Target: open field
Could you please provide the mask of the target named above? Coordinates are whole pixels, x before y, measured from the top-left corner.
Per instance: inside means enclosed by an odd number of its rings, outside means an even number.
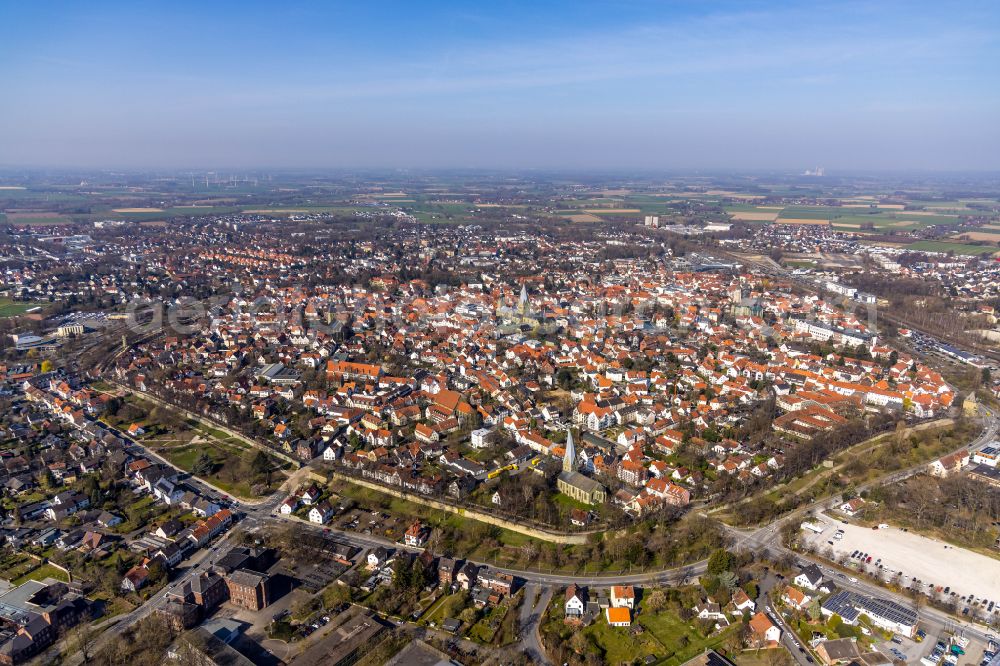
[[[5,298],[0,298],[0,318],[14,317],[20,315],[33,308],[38,307],[38,304],[29,302],[18,302]]]
[[[638,213],[643,212],[638,208],[612,208],[598,208],[584,209],[584,212],[594,214],[600,214],[604,213],[613,214],[617,214]]]
[[[7,222],[16,225],[52,225],[69,223],[69,220],[61,214],[53,212],[46,212],[12,211],[8,210],[6,213]]]
[[[1000,230],[996,233],[980,232],[963,232],[951,238],[960,241],[966,240],[981,241],[985,241],[993,243],[1000,241]]]
[[[119,213],[157,213],[164,212],[162,208],[144,207],[138,207],[136,208],[120,208],[112,209],[112,212]]]
[[[989,254],[998,251],[997,247],[973,245],[946,242],[942,241],[918,241],[907,246],[907,249],[914,251],[937,252],[946,253],[950,251],[956,254],[969,255]]]
[[[589,214],[572,214],[565,217],[573,222],[601,222],[603,219],[595,215]]]
[[[746,221],[774,221],[778,216],[778,211],[745,212],[739,211],[737,212],[730,213],[732,219]]]
[[[826,219],[800,218],[778,218],[775,223],[782,224],[805,225],[819,225],[824,226],[829,224],[830,220]]]

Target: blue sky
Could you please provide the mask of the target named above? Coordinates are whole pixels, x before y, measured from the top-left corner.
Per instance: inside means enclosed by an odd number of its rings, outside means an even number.
[[[0,0],[0,164],[120,167],[491,167],[602,169],[800,169],[817,165],[836,170],[1000,170],[1000,2],[644,2],[381,2],[43,3]]]

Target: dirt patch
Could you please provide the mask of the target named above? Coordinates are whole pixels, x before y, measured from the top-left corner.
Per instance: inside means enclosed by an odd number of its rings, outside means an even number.
[[[776,211],[770,212],[735,212],[729,213],[734,220],[755,221],[775,221],[781,208]]]
[[[566,218],[573,222],[600,222],[603,220],[599,217],[591,214],[575,214],[571,215],[567,215]]]
[[[1000,233],[974,232],[964,232],[962,233],[951,237],[952,240],[972,240],[979,241],[996,242],[1000,241]]]

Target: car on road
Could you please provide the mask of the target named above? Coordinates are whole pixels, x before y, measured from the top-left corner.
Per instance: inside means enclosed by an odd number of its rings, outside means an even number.
[[[855,577],[851,577],[850,576],[849,581],[853,583],[857,583],[858,581],[859,580]]]

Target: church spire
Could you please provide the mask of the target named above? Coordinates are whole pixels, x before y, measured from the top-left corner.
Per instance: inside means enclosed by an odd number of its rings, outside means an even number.
[[[563,472],[571,473],[576,471],[576,460],[575,449],[572,432],[571,430],[567,430],[567,438],[563,463]]]

